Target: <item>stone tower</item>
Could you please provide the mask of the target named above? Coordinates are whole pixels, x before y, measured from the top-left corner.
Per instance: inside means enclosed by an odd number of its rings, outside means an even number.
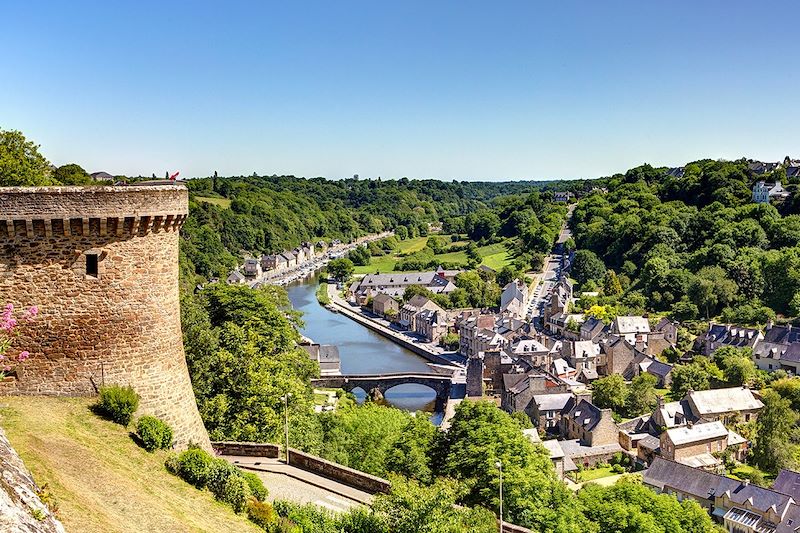
[[[179,230],[188,215],[188,192],[182,185],[134,186],[0,188],[0,304],[11,303],[18,307],[39,306],[39,317],[25,327],[22,336],[15,340],[14,350],[28,350],[32,356],[18,367],[17,375],[0,384],[0,392],[7,394],[91,396],[103,384],[131,385],[141,396],[139,414],[153,414],[171,424],[179,445],[184,446],[191,441],[209,449],[209,439],[198,412],[185,361],[179,315],[178,262]]]

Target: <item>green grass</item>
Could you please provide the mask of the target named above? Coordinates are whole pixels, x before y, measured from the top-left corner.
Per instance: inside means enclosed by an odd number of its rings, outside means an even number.
[[[142,531],[231,531],[255,533],[260,530],[243,516],[235,514],[229,506],[215,500],[209,491],[201,491],[166,471],[164,463],[169,453],[162,451],[149,453],[135,444],[126,428],[98,417],[90,411],[90,406],[96,400],[87,398],[3,397],[0,412],[0,424],[39,486],[47,484],[49,492],[59,501],[58,517],[68,531],[87,533]]]
[[[385,273],[395,271],[396,264],[401,261],[404,256],[423,249],[427,241],[427,237],[418,237],[400,242],[399,249],[390,254],[378,257],[372,257],[369,265],[355,267],[355,274],[368,274],[378,272]],[[482,264],[499,271],[502,267],[511,263],[513,259],[507,249],[505,242],[478,247],[478,251],[482,258]],[[466,264],[468,260],[465,251],[438,254],[434,256],[438,263],[447,263]],[[448,247],[451,243],[449,235],[441,235],[448,243]]]
[[[585,470],[581,472],[577,473],[578,477],[578,482],[586,482],[609,476],[616,475],[612,470],[611,465],[606,467],[602,467]]]
[[[331,302],[328,293],[328,283],[323,282],[319,284],[319,285],[316,291],[316,295],[319,303],[322,305],[327,305]]]
[[[230,208],[231,203],[231,199],[221,198],[206,197],[198,196],[194,196],[195,200],[212,204],[220,206],[224,208]]]
[[[754,473],[760,473],[765,482],[769,485],[777,477],[773,474],[766,473],[762,471],[757,467],[745,464],[739,464],[729,473],[729,477],[741,480],[750,479]]]

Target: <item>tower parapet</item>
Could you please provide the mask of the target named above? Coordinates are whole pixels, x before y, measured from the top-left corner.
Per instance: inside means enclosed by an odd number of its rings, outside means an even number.
[[[16,348],[28,350],[31,355],[11,379],[0,384],[0,392],[8,394],[54,395],[92,395],[104,384],[130,385],[141,395],[140,412],[160,417],[172,426],[179,444],[184,445],[191,441],[210,448],[208,436],[200,418],[190,382],[183,349],[179,310],[178,269],[179,230],[188,215],[188,192],[181,184],[156,186],[60,187],[24,187],[0,188],[0,303],[11,303],[21,308],[37,305],[41,312],[15,343]]]

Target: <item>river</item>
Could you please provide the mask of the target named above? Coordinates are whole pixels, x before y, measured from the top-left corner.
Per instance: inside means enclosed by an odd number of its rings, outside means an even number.
[[[423,359],[412,352],[390,341],[340,314],[331,312],[319,304],[316,297],[318,282],[317,275],[291,284],[286,287],[288,295],[294,309],[302,312],[304,325],[300,332],[317,343],[337,345],[340,353],[342,374],[375,374],[385,372],[396,372],[413,371],[430,372],[430,368]],[[396,407],[411,411],[425,410],[432,411],[435,400],[435,393],[424,385],[408,384],[392,388],[385,394],[385,400]],[[355,392],[359,401],[363,401],[365,393],[357,388]]]

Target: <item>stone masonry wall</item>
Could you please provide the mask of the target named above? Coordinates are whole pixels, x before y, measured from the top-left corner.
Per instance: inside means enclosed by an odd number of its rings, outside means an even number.
[[[32,357],[19,367],[16,379],[0,384],[0,394],[91,395],[103,384],[131,385],[141,395],[140,414],[152,414],[165,420],[173,427],[179,446],[192,441],[210,449],[210,443],[196,406],[183,351],[178,295],[178,232],[188,213],[188,193],[183,186],[135,186],[127,187],[100,187],[0,188],[0,303],[25,308],[36,304],[41,312],[35,321],[22,327],[22,335],[14,342],[14,350],[28,350]],[[97,256],[97,276],[88,273],[88,256]]]

